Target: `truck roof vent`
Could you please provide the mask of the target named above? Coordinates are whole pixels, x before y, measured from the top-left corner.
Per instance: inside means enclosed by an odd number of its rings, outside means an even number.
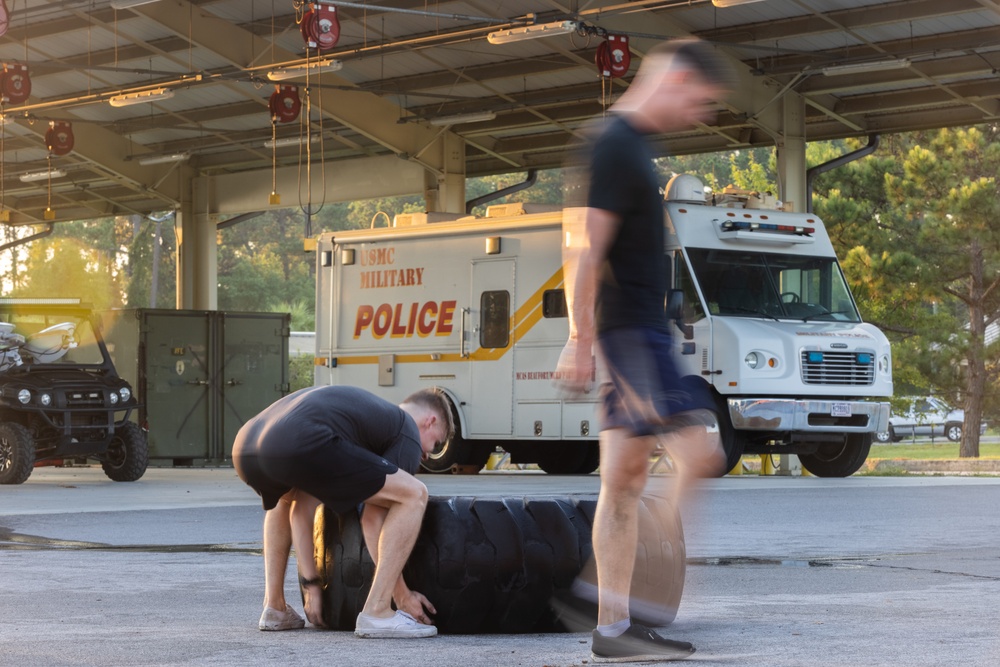
[[[705,187],[702,181],[693,175],[685,174],[677,174],[672,177],[667,185],[665,193],[665,200],[668,201],[692,204],[706,204]]]

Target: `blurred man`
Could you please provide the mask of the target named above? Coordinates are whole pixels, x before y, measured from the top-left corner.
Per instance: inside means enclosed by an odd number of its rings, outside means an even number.
[[[449,403],[440,389],[418,390],[397,406],[357,387],[329,386],[304,389],[278,400],[240,428],[233,449],[233,462],[239,477],[259,494],[265,510],[264,531],[265,596],[259,629],[273,631],[304,628],[304,621],[284,600],[284,579],[290,548],[294,543],[307,618],[314,625],[322,627],[322,582],[314,558],[313,526],[316,509],[321,502],[332,512],[343,512],[365,504],[361,520],[365,541],[376,567],[370,593],[357,620],[355,634],[363,638],[428,637],[437,633],[428,616],[436,611],[424,595],[408,588],[401,573],[416,541],[428,497],[426,486],[413,476],[422,458],[453,435],[454,428]]]
[[[629,593],[638,538],[638,504],[647,481],[650,456],[658,444],[667,450],[676,469],[675,494],[694,478],[714,474],[724,465],[718,441],[718,428],[711,397],[701,384],[680,378],[672,356],[672,344],[664,307],[669,276],[665,252],[663,203],[647,137],[711,120],[715,102],[726,94],[731,76],[727,66],[707,43],[696,40],[679,40],[657,45],[646,54],[635,79],[610,112],[589,145],[586,203],[581,224],[583,240],[575,257],[567,257],[566,278],[570,288],[571,334],[556,373],[564,387],[574,392],[586,392],[594,375],[594,351],[608,375],[601,387],[601,488],[592,532],[598,579],[598,620],[591,640],[594,661],[670,660],[687,658],[696,649],[689,643],[666,639],[629,618]]]

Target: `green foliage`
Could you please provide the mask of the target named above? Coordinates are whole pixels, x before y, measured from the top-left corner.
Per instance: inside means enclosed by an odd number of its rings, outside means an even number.
[[[293,392],[308,387],[313,386],[314,380],[314,358],[310,355],[289,356],[289,377],[290,391]]]

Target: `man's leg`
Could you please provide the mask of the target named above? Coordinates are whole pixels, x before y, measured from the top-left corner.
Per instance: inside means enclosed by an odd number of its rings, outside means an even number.
[[[387,510],[379,534],[377,545],[369,544],[369,550],[377,549],[377,564],[369,596],[361,613],[375,618],[387,618],[395,615],[391,605],[393,593],[418,536],[428,497],[426,486],[414,477],[400,470],[386,477],[385,485],[380,491],[364,502]]]
[[[284,594],[284,579],[292,538],[290,523],[290,505],[287,493],[275,507],[265,513],[264,524],[264,553],[265,587],[264,609],[259,622],[259,629],[269,631],[277,631],[298,629],[304,627],[304,621],[286,602]]]
[[[263,525],[263,547],[265,578],[265,588],[264,607],[283,611],[286,607],[284,592],[285,574],[292,542],[290,520],[290,503],[285,496],[281,498],[276,506],[265,513]]]
[[[609,429],[602,432],[600,437],[601,463],[600,469],[601,487],[595,514],[592,539],[597,571],[599,594],[599,607],[598,624],[606,626],[628,618],[628,600],[638,539],[638,504],[646,482],[652,445],[648,438],[633,438],[623,429]]]

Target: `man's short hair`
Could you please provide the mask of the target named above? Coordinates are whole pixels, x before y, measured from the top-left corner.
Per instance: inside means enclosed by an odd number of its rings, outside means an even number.
[[[668,57],[677,59],[686,66],[694,70],[703,78],[706,83],[728,89],[733,87],[735,82],[734,72],[729,62],[718,52],[714,46],[702,40],[694,38],[684,38],[671,40],[659,43],[647,51],[645,58],[656,57]]]
[[[402,403],[409,403],[421,406],[434,411],[442,422],[447,426],[446,433],[446,439],[450,440],[454,436],[455,426],[450,403],[444,391],[437,387],[431,387],[416,391],[406,398]]]

